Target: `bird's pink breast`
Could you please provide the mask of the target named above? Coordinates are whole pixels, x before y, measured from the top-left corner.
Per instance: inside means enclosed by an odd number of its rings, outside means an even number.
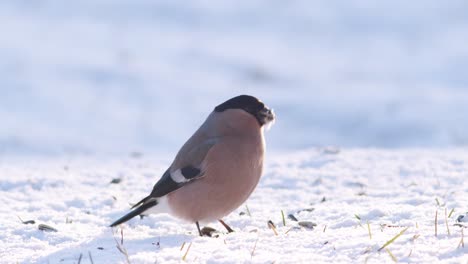
[[[173,213],[177,216],[190,222],[201,221],[211,221],[219,219],[227,215],[244,203],[248,198],[255,188],[260,178],[262,172],[264,147],[263,137],[261,133],[255,136],[248,138],[226,137],[212,148],[209,152],[203,164],[205,171],[203,178],[187,185],[180,189],[173,192],[168,195],[168,201]]]

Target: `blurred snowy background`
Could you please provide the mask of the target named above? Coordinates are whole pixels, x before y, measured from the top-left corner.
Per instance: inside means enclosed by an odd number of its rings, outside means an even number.
[[[69,1],[51,0],[0,1],[0,154],[13,153],[52,155],[67,153],[95,153],[124,154],[134,151],[156,153],[177,150],[217,104],[237,94],[251,94],[260,98],[277,111],[277,123],[267,136],[270,150],[278,151],[328,145],[351,147],[447,147],[468,145],[468,1],[462,1],[273,1],[164,1],[136,0],[132,1],[96,0]]]

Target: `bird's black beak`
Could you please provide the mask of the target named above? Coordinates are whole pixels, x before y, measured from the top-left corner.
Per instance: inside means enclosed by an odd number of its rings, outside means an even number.
[[[275,120],[275,115],[273,110],[266,107],[263,108],[263,109],[258,112],[256,116],[258,121],[259,121],[262,126],[270,123]]]

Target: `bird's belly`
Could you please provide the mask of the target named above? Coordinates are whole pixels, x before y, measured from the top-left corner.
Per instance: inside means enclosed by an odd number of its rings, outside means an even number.
[[[180,189],[173,192],[168,195],[168,200],[174,215],[179,217],[185,220],[193,222],[197,221],[208,222],[220,219],[235,210],[246,201],[254,189],[258,182],[261,174],[261,163],[259,168],[252,168],[247,172],[241,172],[234,175],[224,175],[227,177],[206,177],[185,186],[183,191]]]

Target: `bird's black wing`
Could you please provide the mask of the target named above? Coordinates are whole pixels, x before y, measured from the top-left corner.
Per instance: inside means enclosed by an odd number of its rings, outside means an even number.
[[[210,149],[216,144],[216,140],[208,140],[191,149],[183,156],[179,157],[183,165],[179,168],[172,168],[167,169],[161,178],[154,186],[150,195],[144,198],[134,205],[132,207],[133,210],[110,225],[112,227],[125,222],[138,215],[142,215],[145,211],[158,204],[158,198],[168,194],[194,181],[203,177],[204,173],[201,168],[201,164],[205,158]]]
[[[145,211],[158,204],[157,198],[165,195],[182,187],[183,186],[196,179],[203,176],[200,169],[194,167],[189,165],[180,169],[180,173],[185,180],[182,182],[178,182],[174,180],[171,174],[169,169],[164,173],[162,177],[155,185],[151,194],[140,201],[132,207],[133,210],[110,225],[112,227],[116,226],[129,220],[138,215],[142,215]]]
[[[201,168],[201,164],[210,150],[217,142],[216,140],[206,140],[206,141],[190,150],[183,156],[178,158],[183,161],[180,163],[187,164],[179,168],[172,168],[167,169],[161,178],[154,186],[151,194],[143,199],[132,207],[133,208],[140,206],[152,198],[157,198],[168,194],[194,181],[203,177],[204,173]]]
[[[175,172],[171,174],[169,169],[165,172],[161,179],[156,183],[150,195],[152,197],[161,197],[180,188],[185,185],[194,180],[203,176],[200,169],[195,167],[191,165],[188,165]],[[183,178],[179,181],[175,180],[173,174],[179,173]]]

